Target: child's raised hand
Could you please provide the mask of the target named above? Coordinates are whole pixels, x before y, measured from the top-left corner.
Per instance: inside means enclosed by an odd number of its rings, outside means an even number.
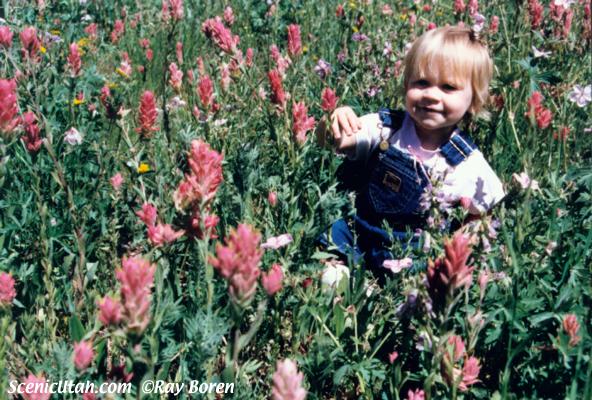
[[[350,107],[345,106],[335,109],[330,118],[331,124],[331,130],[334,140],[339,141],[343,140],[342,136],[350,136],[355,134],[362,126],[361,121]]]

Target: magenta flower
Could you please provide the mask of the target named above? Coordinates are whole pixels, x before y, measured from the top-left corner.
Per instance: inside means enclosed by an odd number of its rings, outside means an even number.
[[[124,179],[120,172],[116,174],[110,178],[110,183],[112,187],[115,191],[119,191],[124,181]]]
[[[578,344],[581,338],[578,334],[580,328],[580,324],[578,322],[576,314],[568,314],[564,316],[563,323],[563,328],[570,338],[569,342],[569,346],[574,346]]]
[[[295,24],[288,25],[288,52],[291,57],[296,57],[302,53],[301,34],[300,30],[300,26]]]
[[[77,43],[72,43],[69,48],[69,54],[67,58],[70,70],[71,76],[74,77],[79,76],[82,64],[79,49]]]
[[[466,6],[463,0],[455,0],[454,3],[454,9],[455,13],[460,14],[465,12],[466,8]]]
[[[276,371],[273,375],[272,400],[303,400],[306,398],[307,392],[302,386],[304,376],[302,372],[298,372],[297,365],[295,362],[289,359],[286,359],[282,361],[277,361]]]
[[[13,277],[8,273],[4,272],[0,272],[0,307],[9,306],[13,303],[12,302],[16,296],[15,285],[15,281]]]
[[[184,13],[183,4],[183,0],[163,0],[161,9],[162,11],[162,15],[163,21],[168,22],[172,17],[173,21],[179,21],[183,19]]]
[[[93,349],[92,344],[86,341],[81,341],[74,344],[73,359],[74,364],[77,370],[82,371],[86,370],[91,364],[95,354]]]
[[[465,359],[462,370],[462,378],[459,384],[459,390],[463,391],[467,391],[469,386],[479,382],[478,376],[480,371],[481,367],[477,358],[472,356]]]
[[[30,153],[34,154],[38,152],[42,145],[43,141],[40,136],[40,129],[37,124],[37,119],[34,113],[29,111],[24,114],[23,113],[22,122],[24,130],[24,134],[21,138],[27,149]]]
[[[22,380],[25,388],[29,387],[31,388],[30,393],[23,393],[22,396],[24,400],[49,400],[51,396],[49,385],[46,379],[42,376],[37,376],[31,373],[26,378]]]
[[[277,193],[274,191],[270,191],[268,194],[268,203],[269,203],[271,207],[275,207],[277,204]]]
[[[306,141],[306,134],[309,130],[313,129],[315,125],[315,121],[314,117],[309,117],[307,114],[307,108],[304,102],[298,102],[292,104],[292,132],[297,143],[301,145]]]
[[[240,40],[238,35],[233,36],[231,31],[224,26],[220,17],[208,19],[203,23],[201,29],[204,34],[209,38],[223,51],[229,54],[233,54],[237,50],[237,46]]]
[[[146,226],[151,226],[155,225],[157,218],[157,210],[155,206],[149,203],[144,203],[141,210],[136,212],[136,214]]]
[[[339,99],[333,90],[329,88],[325,88],[322,92],[321,97],[321,107],[323,111],[330,113],[335,109],[337,102]]]
[[[272,296],[282,288],[282,281],[284,276],[282,268],[280,264],[273,264],[271,270],[268,272],[263,274],[261,278],[262,284],[264,288],[268,295]]]
[[[183,74],[183,73],[178,67],[176,63],[171,63],[168,69],[170,77],[169,79],[169,83],[173,88],[176,92],[180,92],[182,84]]]
[[[10,133],[18,124],[20,120],[16,117],[17,111],[16,82],[13,80],[0,79],[0,132]]]
[[[208,75],[204,75],[200,77],[198,85],[198,93],[201,103],[204,108],[206,112],[210,109],[210,107],[213,103],[214,96],[213,95],[213,85],[212,81]]]
[[[35,27],[27,27],[21,31],[19,35],[22,46],[21,52],[24,59],[28,59],[32,61],[39,61],[39,53],[41,46]]]
[[[414,391],[410,390],[408,392],[407,396],[407,400],[425,400],[425,394],[423,390],[419,389],[415,389]]]
[[[180,42],[177,42],[175,47],[176,53],[176,57],[177,61],[181,66],[183,63],[183,43],[179,41]]]
[[[537,0],[528,0],[528,10],[530,18],[531,25],[531,29],[535,30],[539,28],[541,24],[543,19],[544,9],[543,5]]]
[[[270,99],[273,104],[277,105],[280,110],[283,110],[285,106],[287,98],[283,88],[282,79],[281,75],[278,70],[274,69],[274,70],[268,72],[268,78],[270,82],[271,92]]]
[[[224,20],[229,26],[233,25],[235,18],[232,7],[231,6],[227,6],[224,10],[223,16]]]
[[[170,224],[155,224],[157,225],[148,226],[147,231],[148,237],[152,245],[156,246],[160,246],[164,244],[168,244],[173,242],[185,234],[184,230],[175,231]]]
[[[110,325],[118,325],[122,318],[122,307],[120,303],[116,300],[106,295],[102,300],[95,302],[99,308],[99,319],[103,325],[107,326]]]
[[[229,283],[229,292],[232,300],[239,305],[247,305],[255,293],[257,285],[257,280],[260,274],[259,266],[263,252],[259,247],[261,236],[258,231],[246,224],[240,224],[236,230],[232,229],[229,237],[226,238],[226,246],[222,246],[219,242],[216,246],[216,257],[211,257],[209,261]]]
[[[122,286],[120,290],[123,303],[123,314],[129,331],[140,334],[146,329],[150,321],[151,288],[153,285],[155,271],[156,267],[146,260],[139,257],[134,257],[128,258],[124,257],[122,260],[122,267],[116,270],[116,277]]]
[[[8,49],[12,46],[13,34],[8,26],[0,26],[0,46],[1,46]]]

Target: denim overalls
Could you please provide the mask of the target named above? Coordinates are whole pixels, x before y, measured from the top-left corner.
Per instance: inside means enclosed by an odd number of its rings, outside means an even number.
[[[418,237],[408,233],[424,227],[426,216],[420,208],[420,199],[430,181],[428,169],[418,159],[390,145],[386,136],[369,158],[363,173],[364,182],[358,188],[355,206],[357,213],[351,222],[341,218],[332,225],[329,233],[331,240],[337,247],[337,251],[343,256],[352,256],[355,263],[363,256],[368,267],[380,270],[384,260],[394,258],[389,250],[394,239],[400,241],[404,248],[409,244],[416,247],[419,243]],[[467,158],[471,153],[477,149],[473,142],[464,134],[457,130],[445,144],[440,147],[440,152],[451,167],[455,167]],[[379,114],[382,127],[388,127],[393,134],[399,129],[403,122],[404,112],[381,108]],[[390,228],[390,234],[382,228],[385,221]],[[327,237],[320,239],[323,244],[328,245]]]

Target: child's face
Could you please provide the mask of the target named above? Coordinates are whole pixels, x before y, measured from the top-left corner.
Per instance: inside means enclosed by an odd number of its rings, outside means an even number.
[[[463,118],[471,105],[473,95],[470,80],[460,81],[449,81],[444,77],[420,77],[412,75],[406,91],[406,109],[416,124],[416,128],[420,133],[432,135],[446,135],[450,133],[455,125]]]

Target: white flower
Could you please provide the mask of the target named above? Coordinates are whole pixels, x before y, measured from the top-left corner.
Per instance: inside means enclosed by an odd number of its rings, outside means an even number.
[[[65,142],[71,145],[80,145],[82,142],[82,134],[75,128],[73,127],[69,129],[69,130],[65,132],[64,141]]]
[[[520,185],[521,188],[525,190],[529,188],[533,190],[540,190],[539,185],[537,181],[535,180],[531,180],[531,179],[526,172],[523,172],[519,174],[514,173],[512,176],[513,180]]]
[[[335,288],[344,278],[349,279],[350,275],[349,268],[343,264],[339,262],[328,262],[322,274],[321,280],[322,286],[330,288]]]
[[[575,0],[554,0],[555,7],[556,6],[561,6],[565,9],[568,9],[571,5],[575,3]]]
[[[588,85],[584,87],[580,85],[575,85],[573,89],[569,94],[569,100],[576,103],[580,107],[584,107],[592,101],[592,85]]]
[[[548,58],[552,53],[551,51],[545,52],[547,51],[539,50],[534,46],[531,46],[534,56],[534,58]]]
[[[186,106],[187,103],[179,96],[176,96],[171,99],[167,105],[167,109],[170,110],[175,111]]]
[[[293,241],[293,239],[291,235],[287,233],[275,237],[271,237],[266,240],[266,242],[261,245],[261,248],[268,249],[278,249],[287,245]]]

